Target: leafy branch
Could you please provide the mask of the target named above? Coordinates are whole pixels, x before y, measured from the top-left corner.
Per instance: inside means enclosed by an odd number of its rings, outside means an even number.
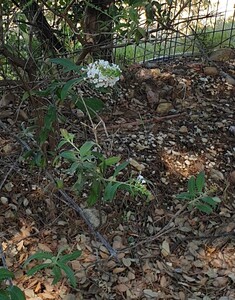
[[[77,282],[76,284],[76,279],[73,271],[67,264],[68,262],[76,259],[81,255],[81,251],[79,250],[72,252],[74,253],[68,254],[62,254],[65,250],[65,248],[61,248],[58,252],[56,256],[49,252],[38,252],[28,258],[24,264],[24,268],[25,267],[33,260],[42,260],[43,262],[35,266],[29,270],[28,270],[26,275],[31,276],[38,272],[44,269],[51,269],[54,278],[52,284],[56,284],[57,283],[61,280],[62,276],[62,270],[66,274],[72,287],[76,288]]]
[[[196,179],[193,175],[188,181],[188,188],[187,192],[183,192],[177,195],[176,196],[177,199],[185,200],[189,201],[188,204],[189,208],[195,207],[202,212],[211,214],[216,207],[221,201],[219,197],[215,196],[211,196],[210,197],[209,192],[206,188],[205,178],[205,174],[204,172],[200,172],[196,177]]]

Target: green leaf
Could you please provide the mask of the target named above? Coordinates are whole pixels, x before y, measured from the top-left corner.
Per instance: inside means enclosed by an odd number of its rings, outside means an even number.
[[[199,193],[201,193],[205,185],[205,174],[203,171],[199,173],[196,178],[196,186]]]
[[[139,27],[137,27],[135,31],[135,39],[136,43],[139,43],[140,39],[146,36],[146,32],[143,28]]]
[[[183,192],[181,193],[177,195],[176,194],[176,199],[177,199],[191,200],[192,199],[192,195],[188,192]]]
[[[217,203],[217,204],[221,202],[221,199],[219,197],[215,196],[216,197],[212,197],[213,201]]]
[[[79,152],[80,156],[83,157],[87,156],[90,152],[91,148],[95,145],[97,145],[92,141],[87,141],[80,147]]]
[[[64,255],[59,259],[59,262],[64,263],[64,264],[68,262],[76,259],[81,256],[82,251],[78,250],[74,251],[73,253]]]
[[[41,260],[52,259],[53,255],[52,253],[48,252],[36,252],[36,253],[32,255],[27,259],[23,265],[24,268],[28,263],[35,259],[37,260]]]
[[[0,299],[3,300],[14,300],[12,299],[11,298],[8,292],[3,290],[0,290]]]
[[[114,199],[112,198],[114,198],[117,191],[120,186],[124,184],[120,182],[114,182],[116,183],[110,182],[106,185],[104,192],[103,200],[106,201],[110,201]]]
[[[61,263],[58,260],[57,264],[65,273],[67,276],[71,284],[75,289],[77,284],[76,282],[76,279],[73,271],[70,267],[66,265]]]
[[[74,136],[75,135],[70,133],[65,129],[61,129],[60,131],[63,138],[68,142],[70,141],[73,142]]]
[[[13,279],[14,277],[14,273],[5,268],[0,268],[0,281],[3,281],[10,278]]]
[[[114,179],[119,173],[119,172],[126,168],[129,163],[130,162],[126,161],[116,167],[113,175]]]
[[[202,201],[214,207],[218,204],[212,199],[214,198],[207,196],[203,197],[202,196],[201,201]]]
[[[9,292],[11,296],[11,299],[14,300],[24,300],[26,299],[24,294],[21,290],[21,289],[16,286],[11,286],[8,288],[7,289]],[[2,298],[0,299],[2,300]]]
[[[24,101],[28,99],[28,98],[33,94],[28,91],[27,91],[23,94],[22,99],[22,101]]]
[[[61,179],[56,179],[56,185],[58,189],[63,189],[64,185],[63,180]]]
[[[104,160],[105,165],[108,166],[114,165],[119,162],[121,158],[119,157],[121,156],[115,156],[108,158]]]
[[[35,275],[34,274],[41,270],[46,268],[50,268],[52,267],[52,263],[42,263],[44,264],[37,265],[32,268],[25,273],[29,276]]]
[[[52,268],[52,271],[54,278],[52,283],[53,285],[59,282],[62,276],[62,273],[60,268],[56,265]]]
[[[75,153],[73,152],[75,151],[64,151],[60,153],[59,156],[64,158],[70,161],[77,161],[78,159]]]
[[[95,158],[92,156],[87,156],[89,157],[85,157],[83,158],[82,167],[83,171],[85,172],[89,171],[87,172],[94,172],[95,174],[96,170],[96,164],[95,162],[85,161],[87,159]],[[87,175],[86,173],[85,175]]]
[[[129,14],[131,21],[135,22],[133,23],[138,23],[139,19],[139,17],[138,12],[135,8],[131,7],[129,9]]]
[[[81,72],[82,68],[81,66],[77,66],[76,64],[69,60],[64,58],[52,58],[54,59],[50,59],[50,60],[52,63],[60,65],[64,67],[64,71],[67,72],[72,71]]]
[[[155,11],[154,8],[153,3],[147,3],[149,4],[145,5],[145,12],[148,24],[149,24],[154,21],[154,15]]]
[[[61,83],[59,82],[52,82],[52,84],[51,82],[46,90],[38,91],[32,91],[29,93],[34,94],[35,94],[39,96],[45,97],[46,96],[53,95],[55,92],[56,91],[61,87]]]
[[[79,77],[81,78],[74,78],[65,83],[61,91],[60,97],[62,101],[63,100],[67,97],[67,96],[70,89],[75,85],[81,83],[84,79],[84,77]]]
[[[58,149],[59,149],[65,144],[69,142],[66,140],[61,140],[58,145],[57,148]]]
[[[193,196],[191,197],[195,197],[196,193],[196,188],[195,177],[193,176],[192,175],[188,181],[188,192]]]
[[[94,180],[90,189],[90,193],[88,198],[87,201],[88,205],[91,206],[92,206],[97,202],[100,195],[101,187],[101,182],[97,180]]]
[[[69,169],[66,170],[66,173],[72,175],[80,168],[78,167],[82,164],[81,163],[76,161],[74,162],[73,162]]]
[[[50,105],[48,108],[48,110],[45,117],[44,122],[44,128],[50,130],[51,132],[53,122],[57,119],[56,111],[56,107],[54,105]]]
[[[49,135],[49,131],[50,132],[48,129],[44,128],[43,127],[39,135],[39,143],[41,147],[46,141]]]
[[[96,113],[100,112],[104,107],[104,102],[98,98],[90,97],[88,98],[84,98],[83,101],[79,99],[77,100],[75,104],[77,108],[81,110],[83,113],[87,114],[87,110],[92,118],[96,116]]]
[[[211,206],[204,204],[197,204],[195,205],[197,209],[198,209],[202,212],[209,214],[213,212],[213,208]]]

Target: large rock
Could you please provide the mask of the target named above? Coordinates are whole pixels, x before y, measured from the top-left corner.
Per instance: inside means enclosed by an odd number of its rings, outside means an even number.
[[[210,57],[209,55],[210,60],[218,62],[220,61],[224,61],[224,62],[228,60],[233,59],[235,58],[235,50],[230,48],[220,48],[222,49],[218,49],[211,53]]]

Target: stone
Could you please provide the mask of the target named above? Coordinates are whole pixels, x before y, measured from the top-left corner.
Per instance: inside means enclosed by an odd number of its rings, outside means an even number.
[[[183,126],[180,127],[179,130],[180,133],[188,133],[188,128],[187,127],[183,125]]]
[[[161,115],[166,114],[172,109],[173,109],[173,107],[172,103],[168,102],[162,102],[164,103],[160,103],[157,107],[156,112]]]
[[[14,186],[15,185],[11,182],[8,182],[7,185],[6,183],[4,187],[7,192],[11,192]]]
[[[221,181],[221,180],[223,181],[224,180],[224,176],[222,172],[218,170],[212,168],[210,172],[211,178],[212,178],[217,181]]]
[[[101,225],[100,222],[100,213],[97,209],[93,208],[84,208],[83,211],[87,218],[92,224],[95,228],[97,228]],[[107,218],[107,217],[102,210],[101,213],[101,221],[103,225],[106,222]]]
[[[205,67],[204,70],[203,68],[205,75],[214,76],[218,75],[219,73],[218,69],[217,68],[212,66],[207,66],[209,67]]]
[[[218,49],[212,52],[210,56],[209,55],[210,60],[218,62],[220,61],[224,61],[224,62],[229,60],[235,58],[235,50],[230,48],[220,48],[222,49]]]
[[[235,86],[235,78],[234,78],[231,76],[227,74],[226,74],[225,78],[227,83],[231,85]]]
[[[8,198],[7,198],[3,196],[0,198],[1,203],[4,205],[8,204]]]

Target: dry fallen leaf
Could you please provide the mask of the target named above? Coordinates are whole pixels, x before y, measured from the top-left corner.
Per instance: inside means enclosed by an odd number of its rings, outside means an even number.
[[[47,244],[45,244],[39,243],[38,246],[39,250],[41,250],[47,252],[52,252],[52,251]]]
[[[168,241],[164,240],[161,246],[161,252],[164,257],[165,255],[165,257],[170,255],[170,247]]]
[[[162,276],[160,280],[160,283],[161,287],[166,288],[168,284],[168,282],[165,276]]]
[[[221,287],[225,287],[226,286],[228,282],[228,278],[226,277],[218,277],[216,278],[215,278],[213,282],[213,286],[221,288]]]
[[[114,288],[118,290],[118,291],[122,293],[127,291],[129,288],[126,284],[118,284],[120,285],[116,285]]]
[[[127,269],[123,267],[116,267],[118,268],[114,268],[112,272],[115,274],[121,273]]]
[[[145,166],[144,165],[139,163],[135,160],[131,158],[129,160],[131,166],[132,166],[140,172],[144,170]]]

